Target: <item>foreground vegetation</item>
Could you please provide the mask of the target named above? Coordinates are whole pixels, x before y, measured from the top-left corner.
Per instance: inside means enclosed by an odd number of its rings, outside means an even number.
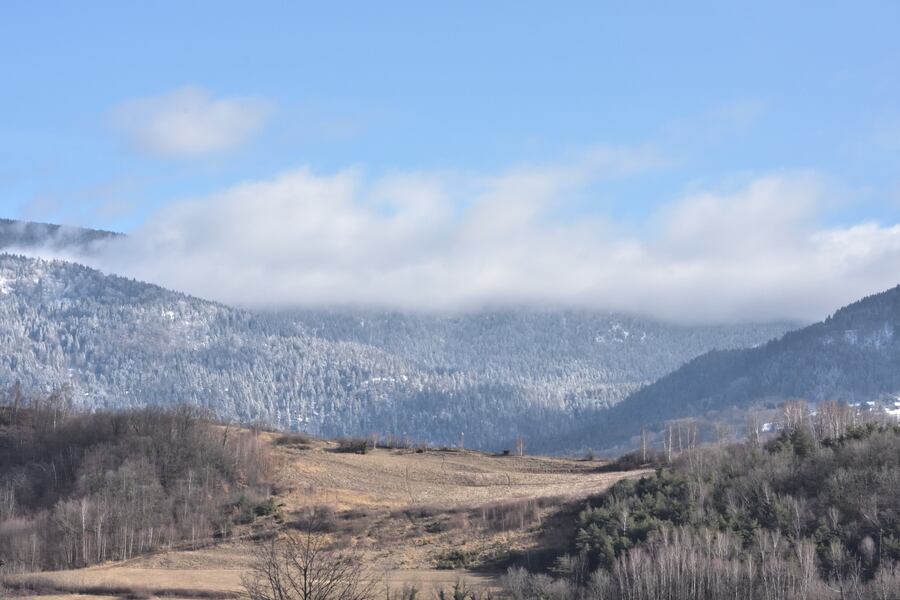
[[[749,443],[691,449],[646,479],[621,481],[601,496],[591,499],[578,515],[570,552],[558,558],[550,576],[513,569],[505,585],[513,598],[683,599],[754,598],[898,598],[900,586],[900,426],[880,424],[853,424],[852,419],[835,418],[849,413],[846,407],[831,406],[812,417],[802,404],[785,406],[785,425],[778,435],[764,444]]]
[[[110,559],[123,560],[152,550],[191,546],[230,535],[235,524],[253,519],[255,515],[276,510],[267,497],[268,464],[264,447],[253,433],[220,426],[192,407],[142,409],[122,412],[71,413],[63,396],[58,394],[26,404],[19,398],[0,413],[0,557],[4,573],[87,566]]]
[[[120,596],[176,594],[180,597],[333,598],[364,600],[378,596],[408,600],[431,595],[436,584],[383,589],[380,578],[393,569],[491,569],[479,589],[442,578],[440,597],[464,600],[502,596],[525,599],[734,599],[895,598],[900,596],[900,432],[895,421],[865,422],[871,416],[842,404],[821,404],[813,414],[798,402],[785,405],[778,433],[740,443],[702,447],[690,441],[679,453],[671,443],[658,456],[648,447],[613,463],[437,450],[393,439],[323,441],[298,434],[272,435],[224,426],[187,407],[78,415],[67,410],[63,395],[29,403],[15,402],[0,410],[0,559],[8,591],[16,593],[110,592]],[[38,574],[34,571],[89,566],[157,551],[194,549],[224,540],[238,540],[199,551],[177,552],[141,559],[150,569],[108,581],[109,567]],[[194,569],[222,569],[223,551],[234,552],[231,585],[218,585],[218,570],[203,584],[164,572],[179,555]],[[317,581],[344,595],[307,594]],[[511,568],[500,584],[499,577],[509,564],[536,569]],[[277,502],[269,492],[272,480],[279,486]],[[245,524],[272,514],[251,528]]]

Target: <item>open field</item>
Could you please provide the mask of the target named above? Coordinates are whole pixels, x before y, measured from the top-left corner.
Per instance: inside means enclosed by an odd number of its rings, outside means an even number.
[[[581,499],[600,492],[621,478],[641,476],[645,471],[603,472],[601,462],[549,457],[494,456],[476,452],[448,450],[376,450],[361,454],[338,452],[334,442],[314,441],[302,444],[271,445],[277,472],[272,486],[284,518],[282,526],[269,517],[256,523],[257,532],[291,525],[314,507],[328,515],[330,536],[335,545],[362,555],[373,577],[396,588],[413,583],[426,590],[465,579],[469,585],[494,585],[505,563],[515,557],[529,557],[533,548],[553,546],[554,536],[564,540],[564,532],[543,525],[559,511],[577,508]],[[92,600],[104,597],[103,590],[111,590],[109,596],[122,597],[121,589],[131,589],[143,596],[164,595],[169,598],[230,597],[241,593],[241,578],[252,558],[255,542],[238,540],[198,549],[165,552],[83,569],[36,574],[45,583],[43,599],[60,591],[89,591]],[[274,443],[278,434],[262,434]]]
[[[284,489],[283,500],[290,508],[313,504],[328,504],[339,510],[366,508],[401,508],[423,505],[445,508],[472,507],[488,502],[504,500],[549,497],[579,498],[598,492],[620,478],[623,474],[597,471],[602,463],[551,457],[489,455],[477,452],[449,450],[430,450],[420,453],[413,450],[377,450],[362,454],[335,452],[333,443],[315,443],[302,450],[285,447],[279,457],[281,461],[278,483]]]

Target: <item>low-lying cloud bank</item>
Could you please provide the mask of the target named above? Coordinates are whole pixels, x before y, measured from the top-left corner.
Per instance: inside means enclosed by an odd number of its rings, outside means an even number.
[[[323,175],[301,168],[265,181],[245,183],[214,195],[170,205],[127,238],[115,241],[93,265],[207,298],[253,307],[322,306],[371,306],[421,310],[462,310],[501,305],[542,305],[587,307],[650,314],[664,319],[705,322],[789,318],[805,320],[820,318],[847,302],[900,283],[900,225],[886,226],[872,222],[838,227],[821,226],[821,214],[828,200],[820,179],[808,173],[781,173],[760,177],[733,191],[692,193],[658,209],[638,231],[588,211],[574,216],[564,202],[604,176],[633,172],[653,163],[652,153],[619,154],[597,151],[571,166],[514,170],[492,178],[423,173],[395,175],[370,181],[355,170]]]

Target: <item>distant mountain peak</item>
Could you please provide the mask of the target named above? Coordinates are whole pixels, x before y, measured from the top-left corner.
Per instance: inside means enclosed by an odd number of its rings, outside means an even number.
[[[71,226],[0,218],[0,251],[46,249],[57,252],[70,251],[80,253],[90,252],[97,243],[117,238],[123,235],[115,232]]]

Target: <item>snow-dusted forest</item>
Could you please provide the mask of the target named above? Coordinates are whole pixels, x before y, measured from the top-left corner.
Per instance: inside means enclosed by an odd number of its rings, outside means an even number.
[[[395,313],[314,311],[264,314],[235,309],[66,262],[2,255],[0,262],[0,339],[6,350],[0,358],[0,382],[10,385],[18,380],[26,391],[66,387],[76,407],[103,408],[184,402],[208,407],[225,418],[265,422],[325,435],[387,433],[447,444],[457,443],[464,432],[466,446],[493,448],[506,447],[519,435],[528,438],[532,449],[561,450],[567,447],[566,433],[589,416],[710,349],[754,346],[785,332],[786,324],[686,327],[635,317],[587,311],[506,310],[450,316]]]

